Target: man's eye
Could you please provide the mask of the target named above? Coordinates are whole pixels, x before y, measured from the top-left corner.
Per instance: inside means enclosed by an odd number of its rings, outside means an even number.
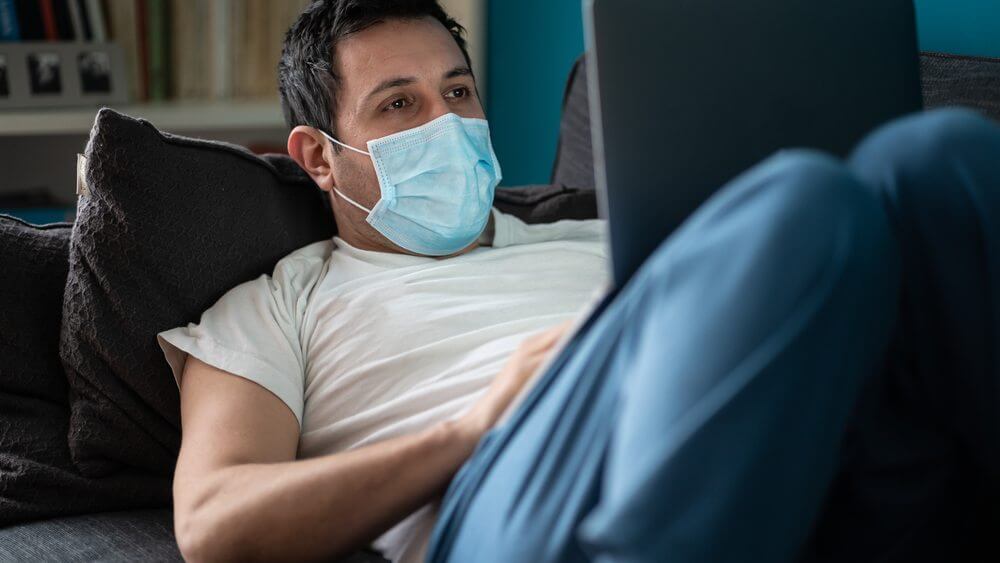
[[[399,98],[392,101],[385,106],[384,110],[401,110],[406,108],[409,104],[408,100],[404,98]]]
[[[448,92],[447,97],[454,98],[466,98],[469,94],[469,90],[466,86],[452,89]]]

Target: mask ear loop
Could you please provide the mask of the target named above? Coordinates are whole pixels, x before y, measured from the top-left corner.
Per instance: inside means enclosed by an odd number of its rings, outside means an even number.
[[[327,139],[343,147],[363,155],[370,156],[370,153],[361,150],[341,142],[331,136],[322,130],[319,130]],[[341,198],[363,211],[370,214],[371,210],[361,205],[354,200],[347,196],[337,188],[333,186],[333,189]]]
[[[368,152],[358,149],[354,147],[341,142],[331,136],[325,132],[321,130],[319,130],[323,135],[331,141],[343,147],[363,155],[372,156]]]

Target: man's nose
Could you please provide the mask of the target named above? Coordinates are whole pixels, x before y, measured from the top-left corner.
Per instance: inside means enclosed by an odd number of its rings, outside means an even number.
[[[425,118],[424,123],[429,122],[454,111],[452,109],[444,98],[440,93],[433,92],[428,94],[428,99],[431,101],[425,105],[426,115],[422,116]]]

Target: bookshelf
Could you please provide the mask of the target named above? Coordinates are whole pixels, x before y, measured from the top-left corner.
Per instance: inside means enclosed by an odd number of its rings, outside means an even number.
[[[261,129],[273,129],[284,132],[285,126],[277,100],[223,102],[219,101],[178,100],[158,103],[130,104],[111,107],[131,116],[148,120],[161,130],[180,133],[211,130],[242,131]],[[34,137],[54,135],[85,135],[89,133],[97,112],[97,108],[65,108],[38,110],[13,110],[0,114],[0,136],[21,136]]]
[[[21,42],[25,48],[49,51],[43,45],[64,46],[94,45],[94,51],[112,41],[119,49],[124,62],[111,73],[112,82],[124,79],[128,92],[118,101],[91,100],[77,106],[12,108],[0,108],[0,206],[23,193],[48,193],[52,196],[50,208],[72,210],[75,205],[75,158],[84,149],[99,106],[106,105],[134,117],[146,119],[162,131],[244,145],[257,150],[281,150],[288,136],[277,97],[275,71],[285,31],[310,0],[0,0],[0,60],[5,68],[0,73],[8,82],[14,80],[12,61],[26,59],[21,53],[3,46]],[[446,10],[467,27],[471,56],[481,91],[485,94],[486,0],[439,0]],[[67,87],[66,74],[76,75],[75,52],[61,57],[64,91]],[[29,91],[22,74],[22,96]],[[17,23],[15,33],[9,22]]]

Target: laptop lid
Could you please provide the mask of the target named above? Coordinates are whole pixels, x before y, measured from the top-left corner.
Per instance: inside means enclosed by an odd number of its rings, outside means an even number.
[[[601,215],[609,220],[614,283],[620,288],[653,250],[714,192],[731,179],[781,148],[810,146],[844,157],[872,129],[890,119],[922,109],[915,17],[912,0],[841,0],[833,3],[810,0],[585,0],[584,11],[596,181]]]

